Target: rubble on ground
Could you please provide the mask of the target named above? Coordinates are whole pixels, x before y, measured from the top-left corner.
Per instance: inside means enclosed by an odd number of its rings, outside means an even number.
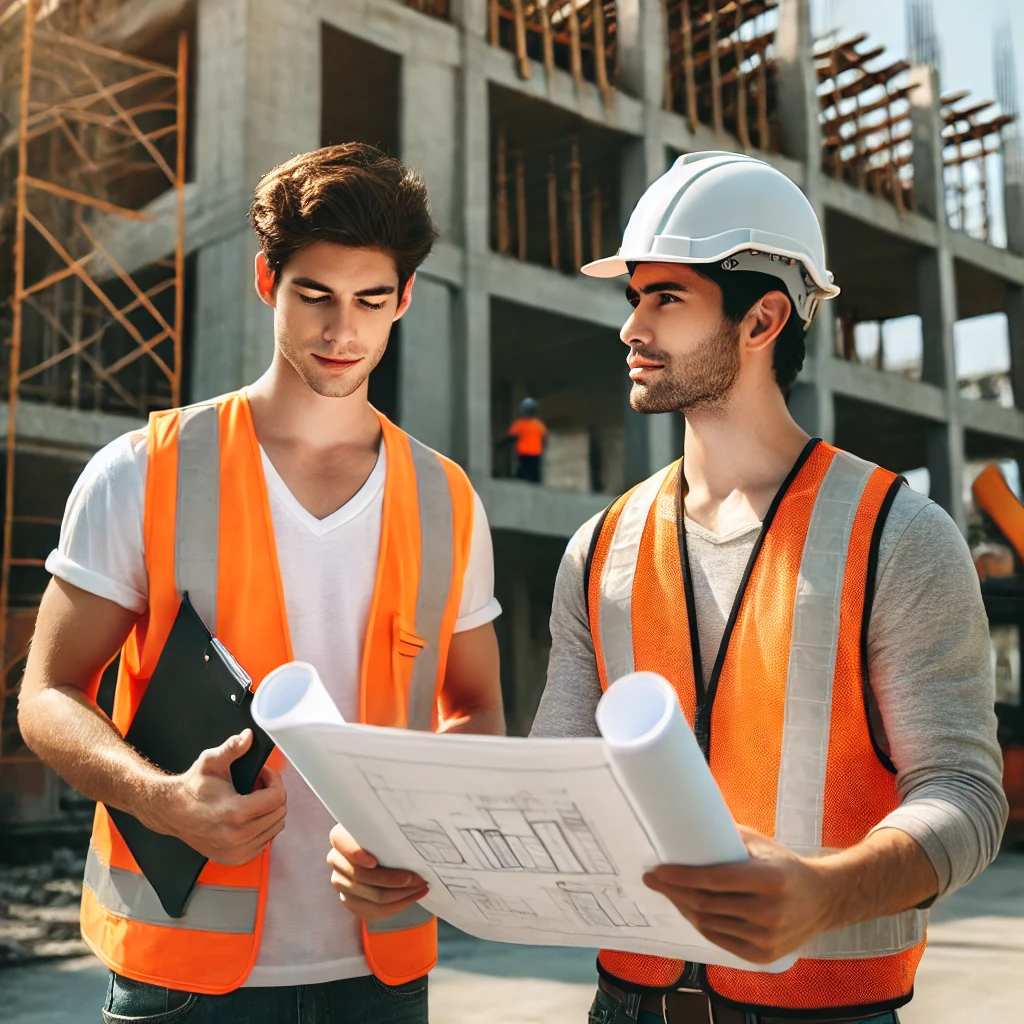
[[[22,865],[0,864],[0,967],[32,960],[81,955],[88,952],[79,932],[79,910],[85,861],[84,856],[65,846],[53,850],[48,861]]]

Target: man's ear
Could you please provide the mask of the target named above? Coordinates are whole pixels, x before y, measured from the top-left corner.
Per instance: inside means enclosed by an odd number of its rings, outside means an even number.
[[[270,307],[276,308],[276,278],[274,272],[270,269],[265,256],[262,251],[255,256],[255,289],[261,300]]]
[[[406,312],[411,302],[414,283],[417,274],[413,274],[406,283],[394,317],[395,321],[399,320]]]
[[[774,290],[767,293],[752,306],[746,317],[747,340],[746,347],[750,352],[770,347],[775,341],[788,321],[792,308],[792,303],[786,294],[778,290]]]

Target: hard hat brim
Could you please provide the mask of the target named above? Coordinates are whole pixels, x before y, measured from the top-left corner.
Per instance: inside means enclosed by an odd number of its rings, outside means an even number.
[[[586,264],[580,269],[584,275],[596,278],[609,279],[628,274],[628,269],[626,261],[618,256],[603,258]]]
[[[581,268],[581,272],[587,276],[604,279],[609,279],[629,274],[627,263],[642,262],[673,264],[712,264],[744,251],[749,251],[755,247],[748,245],[741,245],[732,247],[711,257],[700,258],[676,256],[663,253],[646,254],[628,258],[618,255],[590,262]],[[831,299],[840,295],[840,288],[830,281],[823,279],[819,269],[798,252],[759,244],[755,251],[793,258],[803,265],[813,280],[819,297],[823,299]]]

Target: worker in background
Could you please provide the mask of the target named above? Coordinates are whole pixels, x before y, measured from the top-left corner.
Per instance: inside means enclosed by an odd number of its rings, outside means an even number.
[[[601,691],[630,670],[654,670],[669,679],[752,856],[747,862],[703,867],[662,865],[644,879],[709,940],[754,965],[799,952],[795,966],[780,973],[765,973],[602,950],[592,1024],[756,1024],[778,1020],[892,1022],[912,994],[930,905],[967,883],[995,858],[1005,821],[987,623],[969,550],[945,511],[890,473],[807,435],[789,414],[786,399],[804,360],[806,332],[821,302],[839,293],[825,267],[822,235],[811,205],[789,179],[763,162],[732,153],[695,153],[683,157],[643,195],[629,220],[618,255],[584,267],[592,277],[627,275],[631,313],[623,328],[634,411],[650,414],[681,411],[686,419],[684,457],[631,490],[579,530],[564,555],[554,589],[548,681],[532,731],[541,736],[593,735]]]
[[[122,740],[179,608],[179,524],[179,483],[219,510],[219,540],[192,536],[188,558],[216,566],[217,636],[257,683],[270,670],[294,658],[313,663],[345,719],[380,725],[494,734],[503,732],[490,533],[483,507],[461,469],[398,429],[367,403],[368,377],[384,353],[392,325],[410,308],[416,271],[435,240],[425,183],[416,173],[369,146],[349,144],[300,155],[268,173],[256,187],[249,214],[260,246],[255,261],[255,291],[274,312],[275,355],[267,372],[248,388],[189,408],[153,413],[148,428],[116,439],[89,462],[69,500],[58,547],[46,563],[53,576],[40,608],[21,695],[19,723],[26,742],[73,787],[98,802],[82,902],[83,938],[111,971],[103,1020],[187,1019],[192,1024],[382,1021],[421,1024],[427,1021],[426,975],[436,960],[436,920],[416,903],[427,892],[422,878],[378,866],[331,817],[296,772],[274,754],[260,788],[246,796],[234,792],[229,768],[252,742],[248,730],[205,752],[184,775],[170,777],[142,759]],[[176,836],[210,859],[182,919],[169,919],[128,853],[103,805],[121,808],[155,831]],[[112,723],[93,702],[97,676],[122,651]]]
[[[506,436],[508,443],[514,443],[517,461],[515,475],[517,479],[539,484],[542,479],[542,460],[546,442],[547,428],[538,415],[537,403],[534,399],[527,397],[520,403],[519,415],[509,428]]]

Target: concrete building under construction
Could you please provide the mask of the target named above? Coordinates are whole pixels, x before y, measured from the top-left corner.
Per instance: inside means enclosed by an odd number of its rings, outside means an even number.
[[[0,0],[0,337],[5,343],[7,449],[2,589],[3,671],[0,677],[0,818],[42,822],[59,816],[65,792],[21,745],[15,722],[16,686],[67,492],[93,450],[143,421],[148,411],[229,391],[261,375],[272,355],[272,320],[251,287],[255,243],[245,216],[251,189],[265,171],[295,153],[352,139],[373,143],[418,168],[427,178],[441,240],[418,276],[414,303],[371,381],[371,401],[410,432],[463,464],[484,501],[493,531],[503,677],[510,730],[526,731],[543,686],[552,582],[568,537],[615,495],[676,457],[682,445],[682,418],[632,414],[619,330],[627,312],[620,283],[583,278],[579,264],[612,251],[637,197],[678,155],[700,150],[742,150],[771,162],[805,190],[826,232],[829,266],[844,291],[817,321],[790,408],[808,431],[895,471],[928,470],[931,495],[966,529],[963,489],[967,466],[981,459],[1024,459],[1024,174],[1016,126],[1012,61],[1002,56],[999,106],[940,89],[935,62],[889,56],[863,35],[812,39],[810,0],[85,0]],[[987,384],[958,378],[953,328],[959,320],[1005,313],[1012,355],[1008,380]],[[543,486],[512,479],[500,442],[522,397],[536,398],[550,431]],[[918,317],[919,354],[898,366],[885,354],[886,323]],[[997,247],[989,169],[1000,160],[1006,243]]]

